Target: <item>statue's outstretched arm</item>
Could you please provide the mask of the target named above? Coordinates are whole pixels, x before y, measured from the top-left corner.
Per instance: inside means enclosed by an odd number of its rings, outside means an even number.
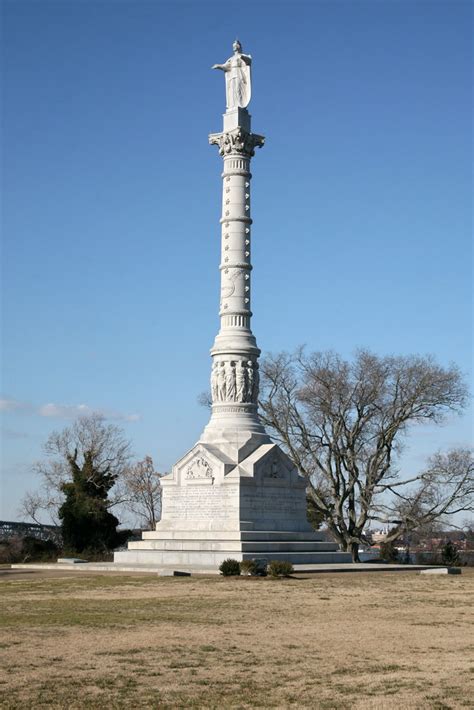
[[[223,71],[228,71],[228,67],[224,64],[225,65],[219,64],[215,64],[210,68],[215,69],[219,69]]]

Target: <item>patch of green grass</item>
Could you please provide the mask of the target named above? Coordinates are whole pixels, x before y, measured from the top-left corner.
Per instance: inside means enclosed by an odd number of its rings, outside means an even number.
[[[90,574],[75,572],[66,572],[67,577],[46,577],[23,580],[3,578],[0,582],[0,596],[26,592],[30,594],[41,594],[46,592],[48,596],[69,593],[99,590],[108,591],[115,588],[122,590],[146,587],[157,587],[170,586],[174,583],[199,585],[206,582],[207,578],[198,579],[189,577],[160,577],[151,575],[133,576]]]
[[[58,599],[22,600],[6,610],[6,614],[0,615],[0,627],[7,628],[53,627],[58,626],[69,627],[82,626],[92,628],[124,628],[141,623],[155,625],[161,622],[171,622],[179,624],[201,624],[220,625],[225,623],[225,613],[219,618],[219,601],[214,606],[215,614],[210,618],[206,599],[193,598],[183,601],[177,606],[171,598],[137,599],[120,598],[115,600],[85,599],[64,598]]]

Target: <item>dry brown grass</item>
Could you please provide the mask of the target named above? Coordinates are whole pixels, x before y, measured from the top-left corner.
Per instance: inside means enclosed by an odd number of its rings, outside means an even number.
[[[3,614],[0,701],[4,708],[173,708],[177,707],[246,708],[264,707],[359,708],[471,708],[474,640],[469,627],[470,599],[474,576],[470,571],[454,577],[429,577],[411,573],[325,574],[309,578],[280,580],[252,578],[158,578],[147,576],[112,576],[72,573],[57,577],[4,578],[0,586]]]

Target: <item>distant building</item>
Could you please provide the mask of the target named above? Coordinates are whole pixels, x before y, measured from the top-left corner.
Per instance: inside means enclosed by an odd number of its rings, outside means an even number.
[[[388,534],[388,528],[383,528],[378,530],[371,532],[372,540],[374,544],[376,544],[384,541],[386,538]]]

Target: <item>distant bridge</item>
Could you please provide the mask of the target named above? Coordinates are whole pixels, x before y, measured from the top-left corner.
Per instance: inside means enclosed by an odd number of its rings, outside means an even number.
[[[39,524],[35,523],[28,523],[9,521],[0,521],[0,540],[6,540],[15,537],[33,537],[40,540],[52,540],[56,542],[61,542],[61,530],[60,526]]]

